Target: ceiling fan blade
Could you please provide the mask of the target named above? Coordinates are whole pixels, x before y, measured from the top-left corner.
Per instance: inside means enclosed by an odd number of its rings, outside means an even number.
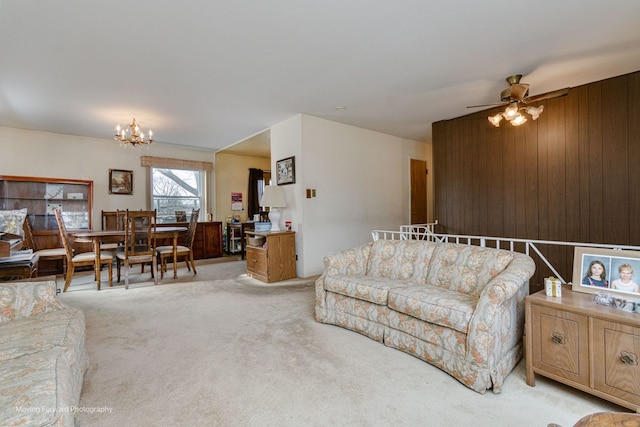
[[[527,103],[531,103],[547,99],[555,98],[564,96],[568,94],[571,88],[566,88],[558,90],[539,95],[532,96],[522,99],[522,102]]]
[[[488,107],[492,107],[504,105],[506,104],[505,102],[501,102],[501,103],[488,104],[478,105],[468,106],[465,108],[473,108]]]
[[[510,95],[513,100],[515,100],[519,101],[526,97],[528,93],[529,89],[529,85],[527,84],[513,84],[511,87]]]

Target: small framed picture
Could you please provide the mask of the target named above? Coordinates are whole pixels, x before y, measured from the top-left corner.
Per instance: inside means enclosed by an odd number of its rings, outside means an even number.
[[[595,248],[575,247],[572,290],[589,293],[613,293],[631,296],[640,296],[640,252],[635,251]]]
[[[278,161],[276,163],[276,185],[286,185],[295,183],[295,155]]]
[[[132,195],[132,185],[133,181],[132,176],[133,172],[128,170],[109,169],[109,194],[117,194]]]

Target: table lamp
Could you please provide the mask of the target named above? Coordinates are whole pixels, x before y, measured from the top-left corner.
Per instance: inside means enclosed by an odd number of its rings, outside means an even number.
[[[271,185],[269,186],[265,186],[262,198],[260,204],[261,206],[270,208],[269,217],[272,225],[270,231],[276,232],[277,231],[282,231],[279,226],[281,214],[279,208],[286,207],[286,203],[283,189],[280,187]]]

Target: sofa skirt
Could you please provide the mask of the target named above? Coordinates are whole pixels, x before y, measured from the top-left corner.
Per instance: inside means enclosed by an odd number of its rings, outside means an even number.
[[[493,366],[480,365],[467,355],[467,335],[461,332],[393,311],[386,306],[360,300],[331,292],[325,291],[322,304],[316,306],[316,321],[338,326],[354,331],[418,358],[444,371],[472,390],[482,394],[488,389],[493,389],[494,393],[499,393],[505,379],[522,357],[522,340],[512,348]]]

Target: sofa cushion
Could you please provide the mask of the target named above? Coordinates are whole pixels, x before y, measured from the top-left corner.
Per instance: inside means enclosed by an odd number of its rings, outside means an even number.
[[[407,287],[389,290],[388,306],[391,309],[428,322],[451,328],[464,333],[468,333],[468,326],[478,301],[477,297],[433,286],[423,285],[416,285]]]
[[[72,379],[69,362],[62,348],[55,347],[47,350],[0,362],[0,409],[0,425],[32,425],[43,426],[55,425],[74,426],[74,419],[73,406],[77,406],[78,402],[71,383]]]
[[[61,347],[65,352],[71,364],[76,363],[76,358],[79,358],[84,350],[84,341],[85,321],[83,312],[76,309],[70,308],[0,324],[0,362],[30,354],[36,353],[54,347]]]
[[[0,323],[26,318],[35,315],[53,311],[59,310],[64,307],[58,300],[56,294],[56,283],[53,281],[25,282],[10,282],[0,283]]]
[[[372,276],[393,279],[407,280],[419,275],[423,272],[427,271],[432,255],[437,244],[432,242],[416,240],[379,240],[374,242],[371,248],[366,274]]]
[[[21,236],[24,237],[24,231],[23,226],[25,219],[27,215],[27,208],[21,208],[23,209],[11,210],[6,211],[1,209],[0,213],[0,231]]]
[[[336,275],[326,277],[324,283],[325,290],[337,293],[346,296],[382,305],[387,305],[388,294],[389,290],[412,285],[412,282],[365,275]]]
[[[447,243],[438,245],[434,252],[425,282],[427,284],[474,296],[479,297],[488,282],[505,269],[513,259],[513,254],[509,251],[491,248],[485,248],[476,246]]]

